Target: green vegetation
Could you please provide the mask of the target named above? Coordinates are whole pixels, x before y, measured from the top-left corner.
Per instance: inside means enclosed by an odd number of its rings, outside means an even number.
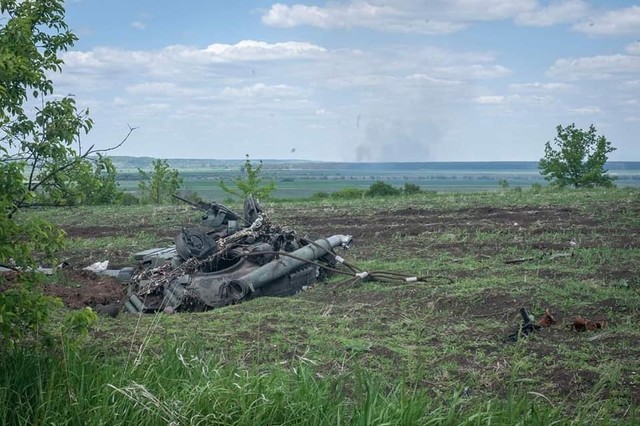
[[[173,203],[177,201],[171,195],[176,195],[182,184],[183,180],[177,169],[171,169],[166,160],[157,159],[152,161],[152,171],[148,172],[138,169],[140,180],[138,186],[140,194],[140,201],[143,203],[160,204]]]
[[[392,187],[394,186],[388,184],[381,181],[376,181],[378,182],[373,183],[366,192],[365,195],[370,197],[379,196],[398,196],[402,194],[402,190],[398,188]]]
[[[247,196],[252,195],[258,199],[264,201],[268,200],[276,189],[275,181],[271,180],[265,183],[261,173],[263,165],[262,161],[255,167],[250,160],[248,153],[244,165],[241,170],[241,175],[232,180],[236,188],[234,189],[230,187],[221,179],[218,184],[225,194],[244,200]]]
[[[76,167],[71,170],[78,175],[72,181],[77,182],[77,186],[73,192],[78,196],[74,205],[80,204],[97,205],[122,204],[125,198],[125,193],[119,188],[115,166],[110,158],[98,153],[97,157],[81,163]]]
[[[423,193],[422,189],[417,185],[406,182],[403,188],[395,187],[382,181],[376,181],[366,190],[358,188],[346,187],[334,192],[330,193],[323,191],[317,192],[311,195],[310,199],[315,200],[331,198],[339,200],[360,199],[364,197],[395,197],[403,195],[414,195]]]
[[[557,126],[557,135],[554,139],[554,149],[549,141],[545,145],[545,154],[538,164],[543,176],[553,184],[561,187],[570,186],[577,188],[612,187],[615,177],[610,176],[604,168],[609,154],[617,149],[602,135],[598,135],[595,127],[591,124],[587,131],[576,128],[573,123],[563,128],[561,124]]]
[[[362,189],[347,187],[328,195],[332,198],[345,200],[352,199],[359,199],[363,198],[366,193],[366,191]]]
[[[379,424],[483,424],[490,421],[494,424],[548,424],[559,416],[561,409],[537,403],[534,395],[518,394],[516,385],[507,400],[492,399],[472,412],[468,411],[469,398],[461,393],[454,393],[446,397],[443,404],[423,391],[410,388],[401,384],[391,386],[381,378],[364,371],[356,371],[344,377],[319,377],[303,358],[289,369],[256,370],[225,365],[224,359],[212,355],[201,346],[167,345],[161,349],[165,356],[156,357],[147,353],[138,362],[123,365],[115,359],[105,362],[95,357],[70,353],[61,358],[46,357],[39,353],[20,351],[0,358],[0,421],[4,424],[66,424],[70,423],[123,425],[190,424],[234,424],[241,425],[274,424],[315,425],[340,424],[368,425]]]
[[[265,180],[275,180],[277,188],[270,196],[270,200],[298,200],[308,198],[318,192],[333,193],[345,188],[367,189],[375,182],[382,181],[395,187],[403,187],[408,183],[427,191],[456,192],[496,191],[502,189],[499,184],[500,179],[507,180],[511,188],[520,187],[526,190],[532,186],[547,186],[538,168],[538,162],[453,163],[407,163],[385,164],[289,162],[265,160],[261,172]],[[221,178],[228,184],[242,174],[241,169],[246,160],[169,159],[168,163],[179,171],[184,180],[183,190],[187,189],[206,200],[224,201],[229,195],[216,184]],[[124,190],[134,194],[137,190],[138,177],[137,169],[131,169],[131,164],[140,164],[150,170],[151,158],[111,157],[118,170],[118,181]],[[607,167],[616,178],[616,184],[621,187],[638,187],[640,183],[640,162],[609,162]]]
[[[44,360],[33,352],[10,353],[0,360],[0,411],[10,424],[19,416],[27,423],[64,423],[63,418],[82,418],[84,423],[248,423],[339,424],[487,424],[632,424],[637,421],[640,300],[637,261],[640,254],[640,194],[637,189],[554,190],[548,187],[538,190],[462,193],[422,193],[407,197],[324,198],[312,201],[265,204],[271,220],[301,232],[319,235],[351,233],[356,244],[343,256],[366,270],[408,272],[428,277],[428,284],[365,282],[349,287],[334,280],[289,298],[262,298],[204,313],[100,318],[80,350]],[[75,237],[61,256],[81,264],[107,259],[126,266],[129,254],[145,247],[168,245],[180,226],[198,223],[200,213],[183,205],[140,205],[126,208],[105,206],[34,212],[28,216],[44,214]],[[505,338],[518,329],[518,307],[525,304],[537,318],[548,308],[559,323],[514,343]],[[575,315],[607,320],[606,328],[592,332],[573,332],[571,325]],[[549,253],[573,254],[551,259]],[[531,259],[510,265],[505,260]]]
[[[419,185],[413,184],[414,183],[405,182],[404,186],[402,191],[404,195],[414,195],[423,192]]]
[[[100,169],[95,170],[87,157],[95,152],[92,148],[82,151],[80,135],[89,131],[93,124],[86,111],[78,111],[75,100],[69,96],[53,100],[47,97],[55,92],[49,75],[61,71],[62,61],[57,55],[69,48],[77,40],[64,21],[63,1],[1,1],[0,8],[3,18],[0,30],[0,67],[2,74],[0,87],[0,265],[14,270],[13,281],[8,284],[4,275],[0,276],[0,285],[4,290],[0,295],[0,347],[10,352],[20,345],[41,344],[31,340],[37,337],[43,339],[53,337],[49,324],[50,310],[55,301],[39,292],[39,278],[32,270],[39,260],[52,260],[54,254],[64,247],[64,233],[45,219],[24,216],[23,209],[28,206],[42,204],[74,204],[81,196],[84,184],[98,185],[114,183],[108,176],[104,181]],[[74,329],[86,328],[96,316],[90,312],[69,317]],[[98,157],[99,165],[108,168],[107,173],[114,170],[106,158]],[[102,197],[105,193],[99,192],[95,196]]]

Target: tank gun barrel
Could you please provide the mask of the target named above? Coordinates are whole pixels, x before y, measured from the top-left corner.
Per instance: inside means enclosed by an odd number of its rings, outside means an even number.
[[[240,300],[252,292],[273,281],[290,273],[299,267],[304,265],[309,261],[313,261],[326,254],[331,252],[332,248],[339,246],[346,246],[350,244],[352,240],[352,236],[339,234],[326,238],[316,240],[314,244],[310,244],[290,253],[294,257],[282,256],[278,260],[270,262],[263,266],[239,278],[231,280],[226,286],[229,295],[236,300]]]

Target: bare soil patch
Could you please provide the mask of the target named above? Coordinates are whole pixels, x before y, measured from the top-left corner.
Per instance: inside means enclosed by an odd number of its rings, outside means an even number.
[[[72,309],[87,307],[95,308],[101,305],[106,305],[119,304],[123,303],[127,293],[126,287],[112,278],[100,276],[88,271],[80,270],[63,270],[58,273],[64,278],[64,282],[57,284],[50,283],[44,286],[44,293],[48,295],[60,298],[66,306]]]

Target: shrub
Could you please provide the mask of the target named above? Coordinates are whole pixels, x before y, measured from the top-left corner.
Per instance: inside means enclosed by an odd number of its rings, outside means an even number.
[[[423,192],[421,188],[417,185],[412,183],[406,182],[402,191],[406,195],[411,195],[418,194]]]
[[[402,190],[386,183],[382,181],[377,181],[370,186],[365,195],[369,197],[382,196],[396,196],[402,194]]]
[[[348,187],[347,188],[343,188],[331,194],[331,198],[340,199],[359,199],[363,198],[365,194],[365,190],[360,189],[356,188]]]

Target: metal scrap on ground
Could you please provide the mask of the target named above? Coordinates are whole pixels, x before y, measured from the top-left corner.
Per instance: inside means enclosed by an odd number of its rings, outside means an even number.
[[[242,216],[218,203],[190,203],[205,211],[201,227],[183,228],[176,237],[175,246],[144,251],[135,255],[141,266],[130,278],[130,296],[123,306],[130,312],[151,312],[202,311],[262,296],[283,296],[292,295],[313,284],[330,270],[335,270],[341,258],[334,253],[334,248],[339,247],[347,248],[352,240],[352,236],[339,234],[313,241],[296,235],[295,231],[281,228],[270,221],[253,197],[249,196],[245,201]]]

